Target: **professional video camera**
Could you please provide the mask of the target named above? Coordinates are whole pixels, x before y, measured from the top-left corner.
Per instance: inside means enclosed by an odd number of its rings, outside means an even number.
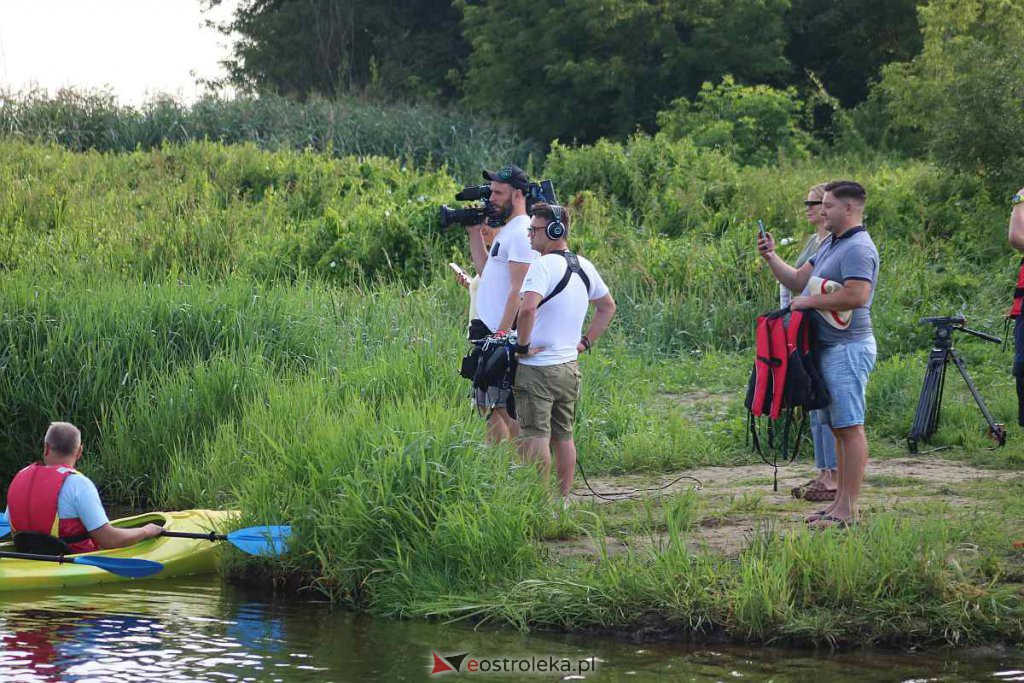
[[[465,208],[452,208],[443,204],[439,209],[439,215],[441,227],[446,228],[454,223],[465,225],[475,225],[492,221],[491,216],[492,211],[489,199],[491,194],[490,185],[466,186],[455,195],[455,199],[461,201],[482,201],[484,205]]]
[[[439,216],[441,227],[446,228],[455,222],[461,225],[476,225],[486,222],[493,227],[501,227],[494,215],[493,206],[490,201],[491,192],[490,185],[465,186],[454,198],[460,201],[482,201],[482,206],[476,206],[464,208],[453,208],[443,204],[439,209]],[[543,180],[539,182],[530,182],[524,192],[526,199],[526,209],[528,214],[532,216],[532,208],[537,202],[544,202],[550,204],[558,204],[552,182],[548,180]]]

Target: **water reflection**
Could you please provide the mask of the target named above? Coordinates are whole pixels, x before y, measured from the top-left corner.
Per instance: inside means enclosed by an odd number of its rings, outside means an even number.
[[[403,681],[481,679],[491,681],[526,680],[524,674],[470,674],[469,662],[544,658],[596,662],[598,670],[530,676],[529,680],[674,681],[1001,681],[1024,680],[1024,658],[1018,649],[924,653],[795,651],[778,649],[687,647],[676,644],[638,645],[590,637],[525,635],[505,630],[471,629],[456,625],[377,620],[335,611],[316,599],[272,596],[221,585],[216,579],[131,584],[120,590],[108,588],[57,595],[15,595],[0,600],[0,681]],[[438,659],[456,664],[459,671],[430,676]]]

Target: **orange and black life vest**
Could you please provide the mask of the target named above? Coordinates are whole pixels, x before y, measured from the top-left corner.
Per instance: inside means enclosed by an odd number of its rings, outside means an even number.
[[[71,553],[91,552],[100,549],[90,536],[79,518],[59,519],[58,514],[58,496],[68,476],[80,474],[71,467],[33,464],[24,468],[16,474],[9,487],[7,496],[9,521],[16,546],[19,541],[18,534],[35,535],[49,535],[64,543]]]
[[[1024,258],[1022,258],[1019,267],[1013,301],[1008,317],[1012,318],[1016,318],[1020,317],[1024,306]]]

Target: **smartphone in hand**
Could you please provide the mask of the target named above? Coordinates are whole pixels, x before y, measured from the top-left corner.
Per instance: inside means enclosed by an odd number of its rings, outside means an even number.
[[[764,220],[758,219],[757,221],[759,233],[759,236],[761,240],[767,239],[767,235],[763,221]]]
[[[456,274],[468,280],[470,279],[463,270],[460,266],[453,262],[449,262],[448,265]]]

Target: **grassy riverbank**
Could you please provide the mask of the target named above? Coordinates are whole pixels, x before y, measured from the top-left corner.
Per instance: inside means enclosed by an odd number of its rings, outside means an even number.
[[[557,514],[531,467],[519,467],[510,447],[487,448],[457,373],[467,300],[443,268],[448,260],[466,261],[461,234],[435,230],[433,214],[459,184],[443,172],[422,171],[380,158],[345,159],[203,143],[121,155],[72,152],[16,142],[0,142],[0,307],[5,347],[0,363],[1,467],[8,476],[34,451],[48,420],[69,419],[84,427],[88,451],[83,464],[112,501],[143,507],[238,506],[252,523],[289,522],[296,528],[295,552],[264,569],[302,577],[341,604],[383,615],[486,619],[519,626],[626,631],[648,637],[701,635],[760,641],[966,643],[1021,639],[1019,494],[1024,444],[1013,427],[1007,448],[990,452],[980,415],[952,374],[937,444],[947,445],[948,481],[933,486],[885,465],[863,523],[845,533],[810,534],[801,527],[799,504],[770,493],[770,471],[748,453],[741,399],[750,363],[751,315],[771,307],[776,290],[752,253],[750,219],[762,215],[780,235],[800,235],[799,201],[806,186],[841,169],[868,184],[884,266],[876,304],[881,360],[868,391],[873,455],[898,464],[919,391],[931,330],[915,324],[918,316],[966,310],[973,326],[997,333],[1014,265],[1003,247],[1006,209],[977,184],[921,162],[812,161],[780,169],[746,169],[716,154],[639,138],[626,145],[553,150],[545,171],[577,212],[575,243],[603,268],[621,312],[608,336],[582,362],[585,380],[577,437],[583,465],[598,491],[652,487],[695,471],[706,489],[689,493],[682,484],[608,505],[584,500]],[[996,418],[1012,423],[1015,401],[1005,350],[966,338],[961,348]],[[805,469],[782,471],[787,481],[803,479]]]

